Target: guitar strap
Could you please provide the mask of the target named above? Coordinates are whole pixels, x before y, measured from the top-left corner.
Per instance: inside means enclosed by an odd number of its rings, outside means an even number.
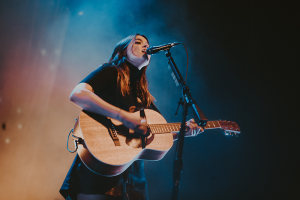
[[[146,136],[141,136],[142,146],[143,150],[145,148],[147,141],[147,136],[150,134],[148,129]],[[146,120],[146,117],[145,112],[143,107],[141,110],[140,108],[140,116],[141,118],[145,118]]]

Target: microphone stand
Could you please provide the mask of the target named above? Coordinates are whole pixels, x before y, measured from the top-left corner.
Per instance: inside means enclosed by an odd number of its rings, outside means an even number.
[[[192,98],[191,94],[188,87],[186,86],[180,73],[168,48],[166,51],[165,49],[165,55],[166,55],[168,59],[168,63],[172,70],[179,83],[182,87],[182,93],[184,101],[183,104],[183,109],[184,109],[182,113],[183,115],[177,146],[175,154],[173,172],[173,179],[172,200],[177,200],[178,198],[179,189],[180,183],[180,178],[182,171],[183,165],[183,161],[182,157],[183,153],[183,149],[185,133],[185,127],[186,119],[188,111],[188,107],[191,106],[192,108],[196,123],[200,126],[204,127],[207,123],[207,119],[199,107],[196,103]]]

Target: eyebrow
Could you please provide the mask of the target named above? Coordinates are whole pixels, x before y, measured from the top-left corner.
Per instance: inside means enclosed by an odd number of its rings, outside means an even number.
[[[135,40],[137,41],[138,40],[142,42],[142,40],[137,38]],[[149,45],[149,44],[148,40],[146,43]]]

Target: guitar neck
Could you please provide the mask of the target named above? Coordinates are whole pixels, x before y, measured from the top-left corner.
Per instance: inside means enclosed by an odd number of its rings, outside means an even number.
[[[169,123],[165,124],[150,124],[148,125],[151,131],[151,133],[157,134],[160,133],[175,132],[180,131],[181,123]],[[219,121],[207,121],[207,123],[204,129],[210,129],[221,128]]]

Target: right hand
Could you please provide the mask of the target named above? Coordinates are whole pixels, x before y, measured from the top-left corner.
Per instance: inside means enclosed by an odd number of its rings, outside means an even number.
[[[139,112],[133,113],[128,112],[123,110],[122,109],[119,113],[120,119],[117,120],[121,121],[127,128],[134,130],[134,132],[140,135],[145,136],[147,135],[148,128],[147,127],[147,120],[139,116]]]

